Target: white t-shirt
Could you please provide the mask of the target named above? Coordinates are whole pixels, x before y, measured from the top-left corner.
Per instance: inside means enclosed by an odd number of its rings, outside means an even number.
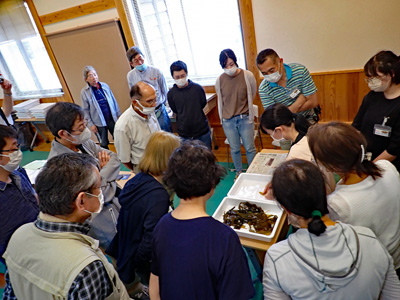
[[[286,159],[287,161],[293,159],[301,159],[309,161],[315,163],[315,161],[312,154],[308,144],[308,140],[307,136],[304,136],[303,138],[291,147],[287,157]],[[335,188],[335,180],[333,174],[333,173],[327,171],[325,167],[321,165],[318,165],[318,166],[324,175],[326,184],[327,194],[330,194]]]
[[[152,133],[161,130],[156,117],[154,113],[148,116],[148,119],[143,118],[135,112],[131,105],[120,117],[116,123],[114,131],[114,143],[119,159],[124,163],[130,162],[135,165],[138,164],[142,156]]]
[[[10,125],[13,125],[14,123],[11,113],[7,118],[8,121]],[[0,125],[7,125],[4,119],[0,116]]]
[[[358,183],[349,185],[344,185],[339,181],[334,192],[328,196],[328,207],[331,219],[354,225],[367,227],[371,229],[393,257],[395,268],[400,268],[400,178],[397,169],[388,160],[380,160],[375,163],[382,169],[382,176],[375,180],[370,176]]]

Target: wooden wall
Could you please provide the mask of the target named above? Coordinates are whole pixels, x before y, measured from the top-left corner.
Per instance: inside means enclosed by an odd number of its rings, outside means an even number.
[[[368,86],[364,80],[365,76],[363,70],[350,70],[346,71],[328,72],[311,74],[318,90],[318,97],[322,110],[322,116],[321,121],[325,122],[334,121],[352,122],[364,97],[369,91]],[[219,118],[217,108],[215,108],[208,116],[211,125],[214,129],[214,134],[218,146],[224,146],[225,136]],[[264,148],[272,148],[270,137],[262,134]],[[260,107],[259,113],[261,114],[263,110],[258,94],[254,102]],[[207,92],[213,92],[213,88],[207,88]]]

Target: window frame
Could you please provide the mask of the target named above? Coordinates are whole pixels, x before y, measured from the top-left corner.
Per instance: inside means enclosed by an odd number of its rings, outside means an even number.
[[[170,73],[169,69],[161,68],[153,62],[152,55],[153,54],[148,52],[151,51],[149,46],[145,39],[146,33],[142,30],[138,30],[137,26],[144,28],[143,25],[138,25],[143,22],[137,19],[138,15],[140,18],[140,10],[138,6],[137,0],[122,0],[124,11],[127,21],[127,25],[130,30],[130,36],[141,49],[144,53],[146,57],[147,63],[161,69],[166,79],[168,87],[171,87],[174,82]],[[249,70],[248,57],[246,49],[246,39],[244,38],[246,30],[244,30],[243,21],[244,17],[241,10],[241,3],[243,0],[237,0],[238,17],[241,37],[241,50],[233,49],[238,58],[241,68]],[[190,71],[197,68],[195,65],[189,67],[188,61],[184,60],[188,65],[189,77],[198,83],[206,87],[208,92],[214,92],[213,87],[218,76],[223,73],[222,67],[219,73],[212,73],[206,75],[200,74],[193,76],[193,72]],[[189,43],[189,47],[192,52],[192,45],[190,41],[190,36],[186,22],[185,21],[187,36]],[[215,58],[215,64],[220,68],[218,61],[218,55]],[[253,19],[250,20],[253,25],[253,37],[255,37]],[[132,14],[128,11],[132,8]],[[247,0],[250,1],[250,10],[251,8],[251,0]],[[242,57],[238,52],[243,53]],[[182,12],[184,12],[184,8],[182,6]],[[132,22],[132,17],[136,19]],[[168,14],[168,6],[166,4],[167,10]],[[168,24],[172,24],[170,20]],[[250,23],[247,19],[246,22]],[[240,61],[239,57],[243,60]],[[183,18],[187,18],[184,15]],[[174,39],[174,45],[176,45]],[[194,60],[192,60],[192,61],[194,65]],[[179,59],[179,54],[177,54]]]
[[[1,71],[4,77],[11,81],[13,85],[12,89],[13,93],[13,100],[22,100],[36,98],[45,98],[62,97],[64,94],[63,86],[59,76],[52,60],[49,52],[40,33],[38,26],[32,13],[28,2],[23,0],[23,5],[29,20],[35,33],[28,36],[5,40],[0,44],[12,43],[12,47],[16,47],[23,60],[23,63],[29,72],[30,77],[36,88],[24,92],[18,83],[21,83],[21,79],[16,79],[13,75],[12,69],[15,72],[18,68],[8,61],[0,51],[0,59]],[[33,61],[30,57],[27,47],[32,45],[27,39],[31,39],[34,38],[38,40],[34,42],[39,42],[43,48],[43,53],[47,56],[49,64],[54,71],[54,76],[53,80],[57,80],[60,86],[48,89],[43,89],[43,81],[41,81],[37,67],[35,68]],[[25,39],[26,41],[26,47],[24,44]]]

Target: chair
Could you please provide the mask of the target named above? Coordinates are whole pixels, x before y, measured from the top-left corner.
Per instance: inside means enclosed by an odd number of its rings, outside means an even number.
[[[259,153],[260,150],[260,144],[262,149],[263,146],[259,128],[259,109],[257,105],[253,104],[252,108],[255,121],[254,119],[254,123],[255,125],[254,134],[254,140],[255,142],[258,137],[257,149]],[[230,147],[227,137],[224,142],[227,146],[227,162],[228,170],[232,172],[236,171],[235,170],[235,168],[230,168]],[[242,138],[241,140],[241,144],[243,145]]]

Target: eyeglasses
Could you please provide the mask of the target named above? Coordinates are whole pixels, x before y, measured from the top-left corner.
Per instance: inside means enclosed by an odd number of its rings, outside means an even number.
[[[4,153],[2,152],[11,153],[17,151],[20,149],[20,145],[18,144],[16,149],[4,150],[0,150],[0,152],[1,152]]]
[[[132,63],[136,64],[143,63],[144,62],[144,58],[141,56],[140,56],[137,58],[132,60]]]
[[[78,132],[76,131],[82,132],[84,131],[88,124],[88,121],[86,120],[84,120],[84,123],[79,126],[79,129],[75,130],[76,129],[72,129],[71,132]]]
[[[368,77],[364,78],[365,82],[368,84],[373,82],[374,80],[379,79],[381,80],[385,78],[388,75],[383,75],[385,76],[378,76]]]

